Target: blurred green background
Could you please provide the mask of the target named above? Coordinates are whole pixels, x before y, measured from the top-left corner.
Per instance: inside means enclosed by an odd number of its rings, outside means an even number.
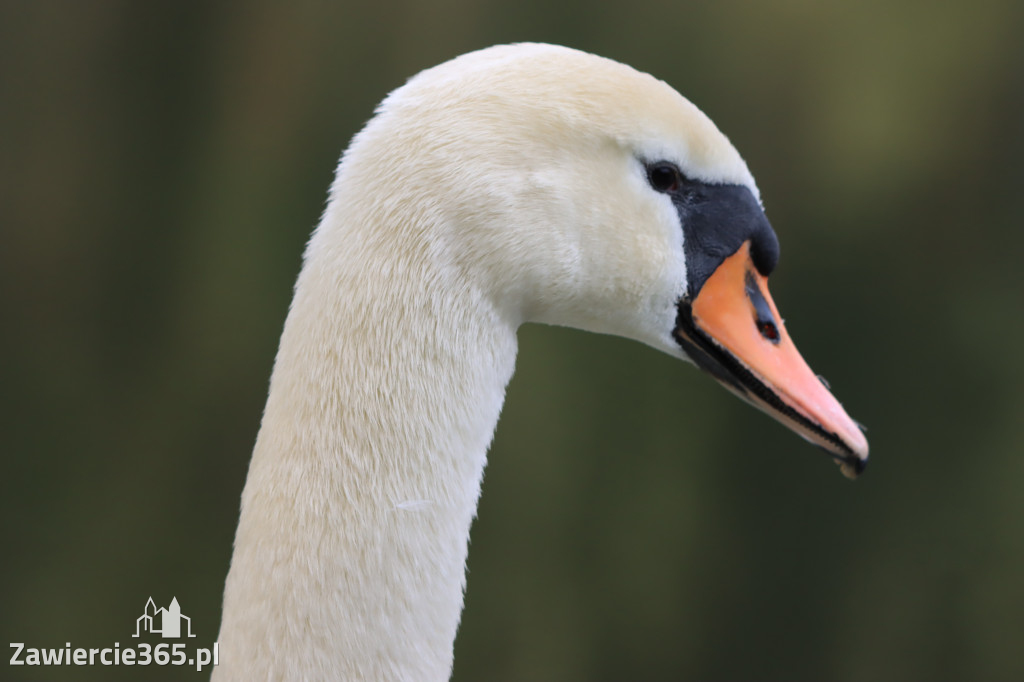
[[[847,482],[824,456],[687,365],[634,343],[537,325],[521,329],[521,355],[491,456],[471,545],[467,605],[456,646],[455,680],[1019,680],[1024,679],[1024,202],[1024,3],[978,0],[954,3],[881,2],[401,1],[387,3],[63,2],[0,3],[0,364],[3,548],[0,615],[5,641],[42,647],[126,645],[149,595],[162,607],[176,595],[204,647],[216,637],[240,494],[303,244],[317,221],[338,155],[384,95],[421,69],[477,47],[523,40],[558,42],[621,60],[669,82],[709,114],[741,150],[757,179],[784,251],[772,291],[800,348],[856,418],[869,426],[873,464],[858,483]],[[184,668],[7,668],[3,679],[197,679]]]

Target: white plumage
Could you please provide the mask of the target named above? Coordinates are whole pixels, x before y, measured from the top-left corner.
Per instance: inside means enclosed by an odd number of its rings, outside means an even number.
[[[342,157],[323,218],[310,240],[275,362],[268,400],[242,499],[235,549],[226,585],[217,680],[443,680],[451,674],[452,647],[461,612],[469,529],[475,512],[486,455],[515,363],[517,327],[533,320],[630,337],[686,360],[674,335],[680,299],[687,294],[687,269],[679,215],[665,195],[652,190],[643,162],[666,159],[696,181],[742,186],[758,197],[752,176],[733,146],[699,110],[661,81],[609,60],[559,47],[529,44],[489,48],[425,71],[388,96]]]

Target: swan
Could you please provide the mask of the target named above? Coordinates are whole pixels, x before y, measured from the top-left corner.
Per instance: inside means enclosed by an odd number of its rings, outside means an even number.
[[[830,453],[849,477],[860,473],[868,459],[867,439],[793,346],[765,283],[780,254],[776,237],[764,214],[756,182],[739,154],[708,117],[664,82],[617,62],[556,45],[520,44],[482,49],[421,72],[389,95],[342,155],[322,218],[309,240],[274,364],[265,410],[250,464],[224,597],[215,680],[445,680],[452,672],[453,644],[462,609],[467,545],[488,449],[515,365],[518,326],[535,321],[631,338],[698,365],[729,389]]]

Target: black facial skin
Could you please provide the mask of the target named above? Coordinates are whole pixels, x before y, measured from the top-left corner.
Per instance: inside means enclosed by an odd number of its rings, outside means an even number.
[[[703,370],[750,402],[765,404],[775,411],[813,431],[835,446],[839,452],[828,452],[835,458],[847,463],[859,474],[865,465],[836,434],[826,431],[791,408],[770,388],[763,383],[738,360],[696,327],[693,321],[691,305],[710,275],[749,239],[752,263],[761,275],[768,276],[777,264],[779,256],[778,240],[758,201],[747,187],[741,185],[715,184],[689,179],[670,161],[644,162],[649,183],[654,190],[669,195],[679,215],[684,235],[683,244],[687,267],[687,292],[678,303],[677,323],[673,336],[687,355]],[[775,344],[779,343],[779,332],[770,308],[753,275],[748,273],[744,287],[756,313],[752,322],[766,341]]]
[[[693,180],[687,177],[670,161],[643,162],[648,181],[654,190],[669,196],[679,215],[684,234],[684,251],[687,268],[687,290],[685,298],[691,301],[696,298],[705,282],[724,260],[736,252],[745,241],[751,241],[750,253],[753,263],[759,273],[766,277],[771,274],[778,261],[780,250],[778,240],[758,201],[746,186],[734,184],[716,184]]]
[[[768,276],[776,266],[779,256],[779,242],[761,207],[749,189],[739,185],[716,185],[683,179],[679,189],[670,195],[679,214],[684,233],[684,249],[687,265],[688,295],[691,299],[696,297],[706,280],[726,258],[736,252],[745,241],[751,240],[751,255],[755,266],[762,275]]]

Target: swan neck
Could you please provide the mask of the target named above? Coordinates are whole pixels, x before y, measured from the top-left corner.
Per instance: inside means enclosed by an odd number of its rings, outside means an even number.
[[[244,490],[233,558],[226,585],[220,644],[221,662],[213,679],[447,679],[451,670],[453,644],[462,608],[468,535],[476,509],[486,456],[516,358],[515,323],[433,243],[421,243],[392,234],[384,238],[356,216],[340,216],[336,198],[309,245],[275,363],[268,400]]]

